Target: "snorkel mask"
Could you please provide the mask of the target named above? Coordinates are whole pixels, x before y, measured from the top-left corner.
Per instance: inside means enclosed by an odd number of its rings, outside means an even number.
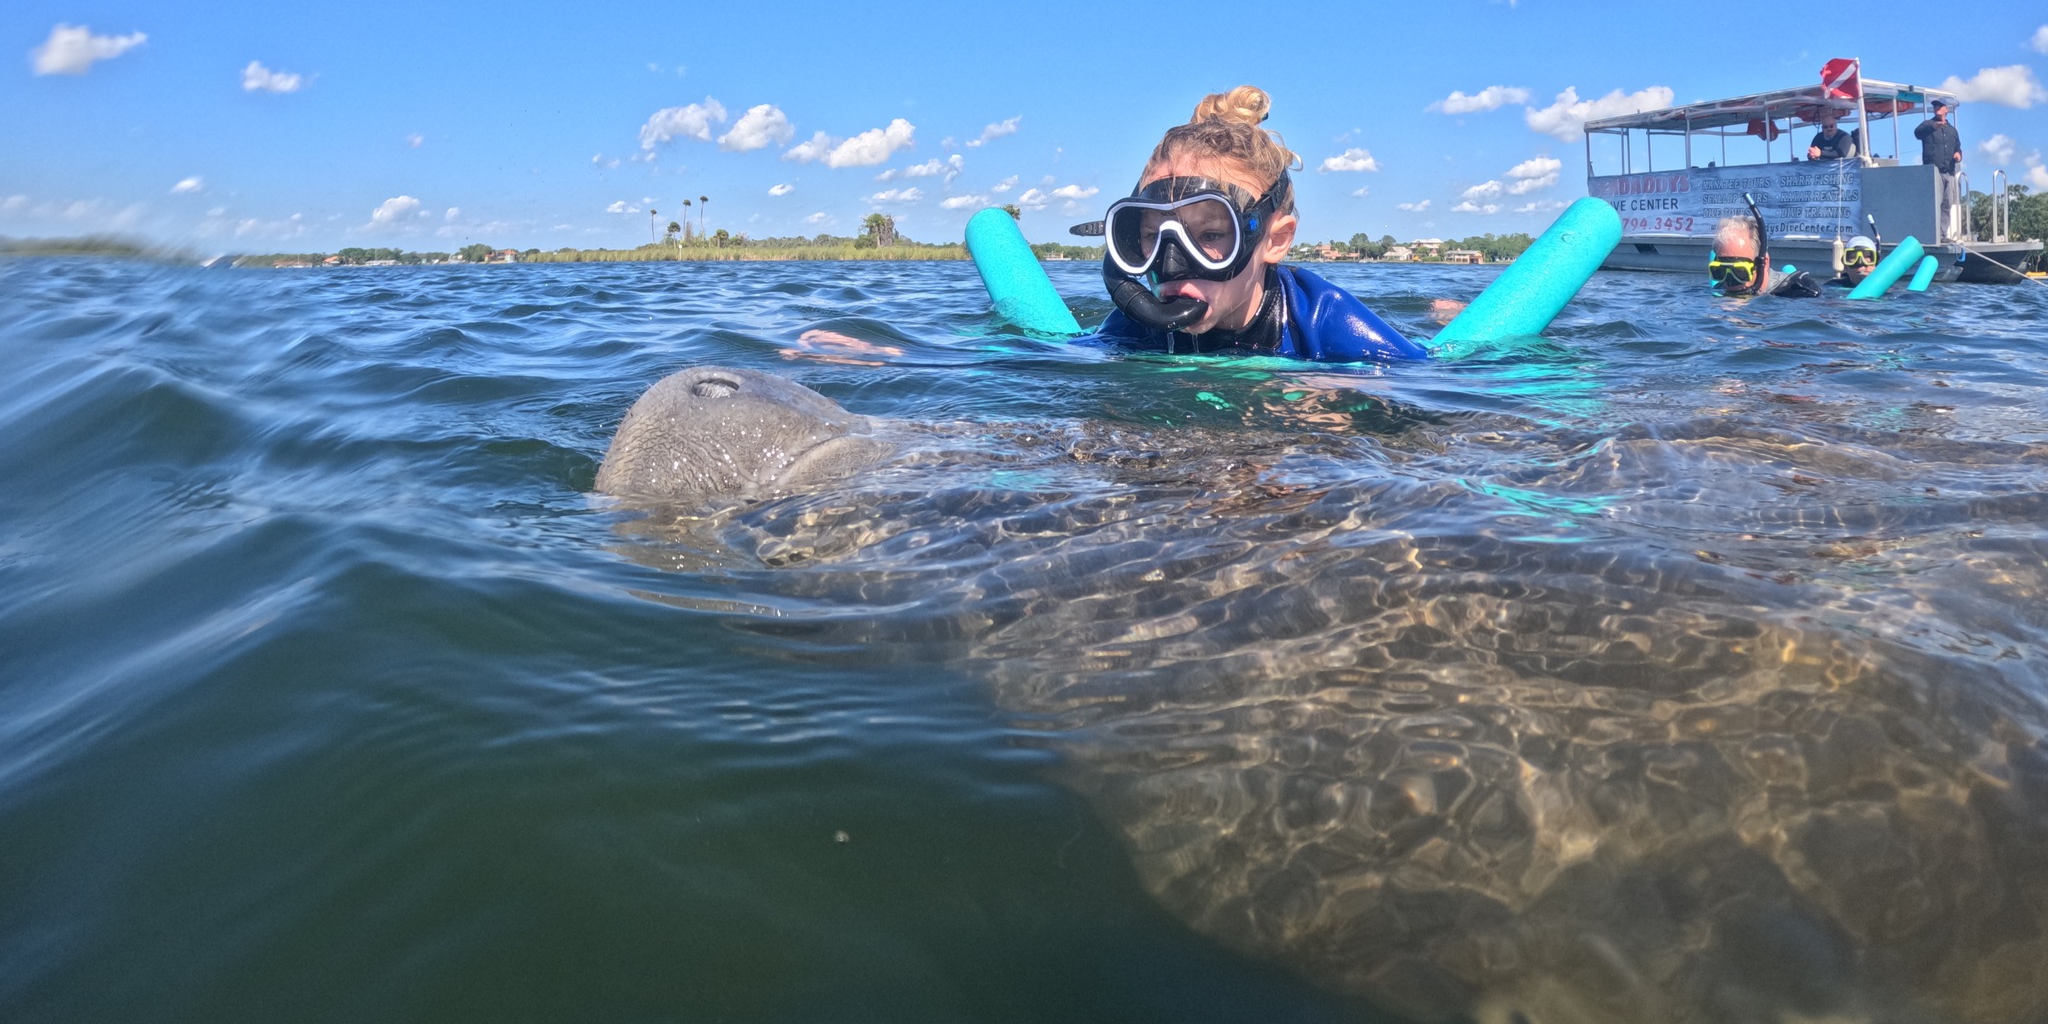
[[[1202,177],[1172,177],[1155,181],[1111,205],[1102,226],[1105,240],[1104,282],[1116,306],[1133,319],[1155,329],[1177,331],[1200,321],[1208,311],[1208,302],[1188,297],[1159,298],[1153,288],[1163,282],[1196,279],[1226,282],[1246,271],[1291,180],[1284,171],[1264,195],[1255,197],[1243,188]]]

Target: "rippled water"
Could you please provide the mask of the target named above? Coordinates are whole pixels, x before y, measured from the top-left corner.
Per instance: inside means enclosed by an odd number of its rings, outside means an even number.
[[[2040,1020],[2048,1010],[2048,712],[2041,646],[2048,575],[2048,306],[2040,288],[1957,286],[1876,303],[1716,300],[1670,275],[1600,275],[1539,345],[1387,370],[1136,357],[998,335],[970,265],[619,265],[210,272],[91,261],[0,261],[0,424],[0,1020],[1298,1020],[1463,1015],[1495,1020]],[[637,393],[672,370],[705,362],[782,372],[863,414],[933,425],[899,461],[858,480],[759,504],[647,513],[587,494],[611,432]],[[1332,267],[1399,326],[1427,335],[1431,299],[1476,294],[1485,268]],[[1087,323],[1107,313],[1090,265],[1051,268]],[[862,351],[799,340],[815,328],[863,339]]]

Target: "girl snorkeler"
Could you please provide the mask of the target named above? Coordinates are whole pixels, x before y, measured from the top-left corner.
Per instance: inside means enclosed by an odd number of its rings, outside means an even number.
[[[1246,85],[1202,99],[1189,122],[1169,129],[1150,157],[1132,196],[1112,203],[1103,223],[1105,241],[1104,280],[1116,308],[1100,327],[1101,337],[1114,344],[1168,351],[1214,352],[1229,349],[1331,362],[1428,358],[1424,349],[1395,330],[1349,293],[1302,269],[1280,264],[1298,230],[1290,171],[1301,160],[1261,125],[1272,105],[1265,91]]]

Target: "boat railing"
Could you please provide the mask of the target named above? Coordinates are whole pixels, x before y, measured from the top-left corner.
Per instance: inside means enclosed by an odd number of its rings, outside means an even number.
[[[1948,221],[1956,239],[1974,239],[1974,231],[1972,203],[1967,199],[1971,191],[1967,173],[1958,169],[1956,176],[1955,200],[1948,213]],[[1938,240],[1946,242],[1952,239],[1944,238]]]
[[[1992,176],[1992,197],[1990,213],[1991,219],[1991,241],[1995,243],[2007,242],[2010,229],[2009,218],[2009,187],[2004,169],[1995,169]]]

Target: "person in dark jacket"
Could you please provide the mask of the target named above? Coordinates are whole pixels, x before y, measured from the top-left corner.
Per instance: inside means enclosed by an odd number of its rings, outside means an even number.
[[[1171,352],[1235,352],[1335,362],[1428,358],[1426,349],[1402,335],[1349,293],[1309,272],[1281,264],[1298,228],[1290,171],[1300,160],[1260,125],[1272,105],[1266,93],[1250,85],[1205,97],[1189,122],[1169,130],[1151,156],[1132,196],[1112,204],[1103,224],[1105,240],[1104,281],[1116,308],[1098,330],[1101,340],[1121,346]]]
[[[1837,159],[1854,159],[1859,153],[1856,133],[1840,131],[1837,126],[1838,118],[1831,110],[1819,114],[1820,131],[1815,134],[1809,146],[1808,155],[1809,160]]]
[[[1947,118],[1953,104],[1941,99],[1931,102],[1932,119],[1924,121],[1915,128],[1914,135],[1922,144],[1922,163],[1934,166],[1937,170],[1938,190],[1938,211],[1940,240],[1947,240],[1953,236],[1954,208],[1958,201],[1957,177],[1962,159],[1959,135]]]

